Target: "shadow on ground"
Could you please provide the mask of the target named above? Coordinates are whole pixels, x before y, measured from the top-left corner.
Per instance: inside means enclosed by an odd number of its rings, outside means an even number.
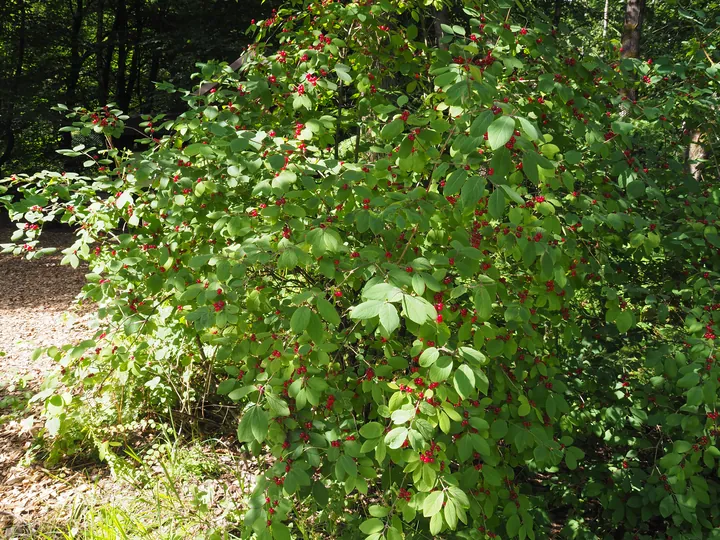
[[[33,411],[26,409],[27,400],[37,389],[44,375],[53,369],[52,361],[45,355],[33,361],[32,355],[37,348],[76,342],[91,334],[88,309],[79,309],[75,299],[84,284],[85,269],[59,265],[63,254],[58,253],[32,261],[0,253],[0,534],[21,534],[43,515],[64,503],[68,496],[77,472],[70,470],[49,471],[38,465],[24,466],[22,461],[41,425],[36,419],[28,418]],[[41,247],[66,248],[74,242],[73,232],[52,230],[42,235]],[[0,228],[0,244],[9,242],[14,228],[8,226]]]

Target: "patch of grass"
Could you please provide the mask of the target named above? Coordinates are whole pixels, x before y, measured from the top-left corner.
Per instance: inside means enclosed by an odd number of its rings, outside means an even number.
[[[251,490],[246,472],[236,467],[237,463],[229,453],[220,454],[229,458],[224,460],[217,458],[223,446],[217,441],[184,441],[173,436],[171,431],[164,430],[155,441],[139,451],[128,448],[121,449],[125,456],[116,455],[113,461],[114,481],[96,485],[92,491],[75,497],[69,518],[46,523],[31,535],[17,536],[18,540],[29,538],[45,540],[175,540],[191,538],[206,538],[214,540],[232,540],[240,537],[242,526],[243,501]]]
[[[16,420],[27,410],[28,403],[34,392],[28,388],[28,382],[23,378],[19,377],[10,381],[0,382],[0,425]]]

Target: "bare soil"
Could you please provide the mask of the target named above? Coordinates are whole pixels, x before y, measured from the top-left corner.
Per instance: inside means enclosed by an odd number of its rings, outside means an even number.
[[[0,254],[0,366],[0,536],[9,538],[23,531],[28,531],[48,513],[65,504],[72,493],[85,490],[92,479],[85,473],[65,468],[50,471],[39,465],[24,466],[22,462],[41,424],[35,418],[27,419],[32,411],[23,409],[28,399],[38,388],[43,376],[53,368],[53,361],[45,355],[33,360],[33,352],[38,348],[80,341],[92,333],[88,326],[90,312],[75,300],[83,285],[85,269],[59,265],[63,255],[59,253],[34,260]],[[42,247],[65,248],[73,243],[73,233],[69,231],[48,231],[42,235]],[[0,228],[0,244],[9,242],[13,228]]]

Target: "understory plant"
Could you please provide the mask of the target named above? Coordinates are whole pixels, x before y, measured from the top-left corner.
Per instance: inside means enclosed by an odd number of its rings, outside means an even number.
[[[244,537],[425,538],[547,538],[553,526],[570,538],[720,538],[717,344],[720,277],[717,164],[691,167],[685,152],[698,129],[712,145],[718,118],[716,50],[689,39],[682,58],[618,58],[617,51],[590,48],[513,3],[467,0],[437,32],[425,1],[325,1],[287,7],[253,26],[258,38],[238,73],[223,64],[202,64],[202,79],[218,83],[207,95],[183,92],[189,110],[176,119],[146,118],[142,153],[115,148],[127,117],[112,107],[66,111],[76,135],[104,134],[107,148],[73,147],[65,155],[81,157],[89,174],[50,172],[14,176],[4,181],[19,195],[2,198],[19,229],[6,251],[32,258],[48,251],[36,247],[44,223],[59,220],[77,228],[77,242],[64,252],[64,263],[90,265],[84,296],[97,303],[100,329],[93,340],[49,350],[60,370],[43,391],[48,433],[62,452],[73,444],[70,434],[90,418],[102,424],[173,406],[193,415],[212,411],[258,461],[258,477],[244,517]],[[113,449],[98,436],[105,455]]]

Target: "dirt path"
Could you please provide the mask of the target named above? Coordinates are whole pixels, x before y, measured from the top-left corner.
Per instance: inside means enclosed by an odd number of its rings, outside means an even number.
[[[87,314],[83,315],[74,300],[84,284],[85,269],[59,265],[63,254],[58,253],[40,259],[29,261],[23,258],[0,254],[0,352],[6,353],[1,361],[0,384],[16,380],[20,377],[34,381],[51,367],[51,360],[44,356],[33,362],[31,355],[36,348],[67,343],[87,335]],[[43,247],[66,247],[72,244],[73,236],[71,232],[53,232],[43,234]],[[11,229],[0,229],[0,244],[10,241]]]
[[[51,359],[44,355],[33,361],[32,354],[35,349],[77,341],[92,333],[87,326],[89,318],[88,310],[79,309],[74,299],[83,286],[85,269],[59,265],[62,255],[58,254],[30,261],[23,258],[0,254],[0,354],[4,354],[0,359],[0,537],[10,537],[32,527],[32,524],[66,503],[70,493],[77,489],[77,471],[67,470],[48,471],[37,465],[26,467],[21,463],[32,442],[32,435],[42,424],[24,421],[24,405],[38,386],[43,374],[53,368]],[[43,234],[42,247],[68,247],[73,241],[72,232],[51,232]],[[13,229],[4,228],[0,230],[0,244],[8,242]],[[82,483],[87,482],[83,474]]]

